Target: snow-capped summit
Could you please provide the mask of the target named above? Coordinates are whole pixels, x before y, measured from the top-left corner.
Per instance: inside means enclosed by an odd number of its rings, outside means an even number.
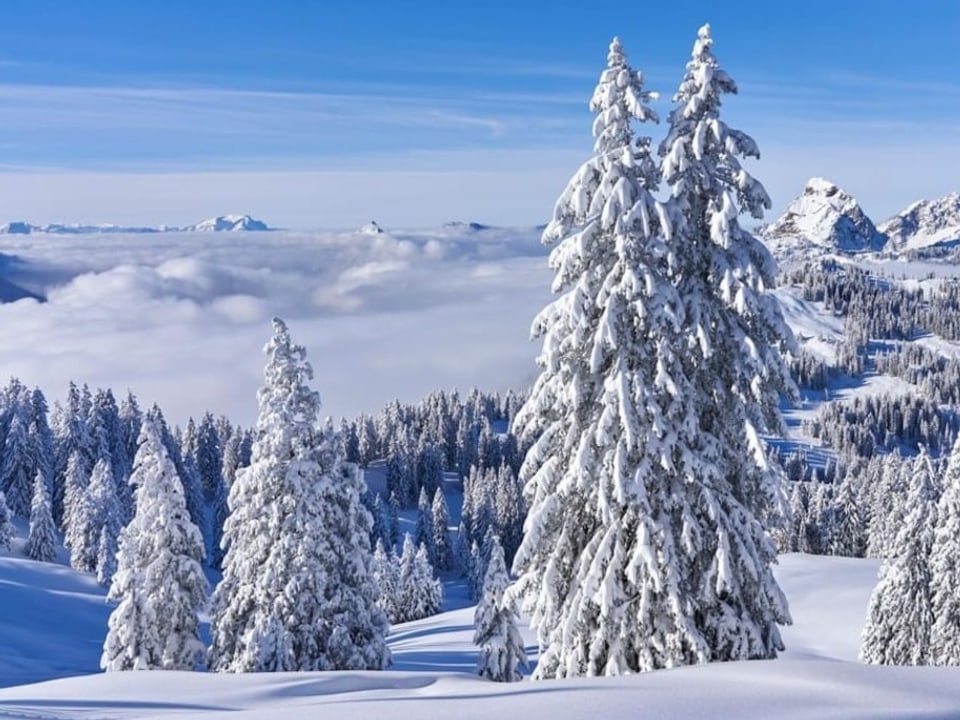
[[[960,194],[954,192],[944,197],[933,200],[921,200],[910,205],[905,210],[889,219],[880,225],[879,229],[886,234],[893,249],[900,250],[913,250],[960,239]]]
[[[879,251],[885,244],[887,239],[863,211],[856,199],[830,181],[820,178],[813,178],[807,182],[802,194],[789,204],[782,216],[763,230],[763,236],[768,239],[801,238],[817,246],[845,252]]]
[[[376,221],[371,220],[371,221],[360,228],[358,232],[362,234],[373,235],[383,234],[385,231],[379,225]]]
[[[269,229],[265,223],[245,214],[243,215],[225,215],[205,220],[187,229],[203,232],[216,231],[265,231]]]

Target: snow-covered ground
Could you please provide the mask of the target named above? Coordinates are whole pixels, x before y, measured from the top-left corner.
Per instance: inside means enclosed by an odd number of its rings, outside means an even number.
[[[465,607],[393,628],[390,639],[394,668],[385,672],[306,673],[241,675],[157,672],[98,674],[96,667],[109,608],[92,580],[61,566],[5,558],[0,563],[0,684],[13,686],[0,689],[0,718],[211,718],[256,719],[333,717],[344,720],[385,717],[424,720],[513,717],[556,720],[587,718],[739,718],[960,718],[960,668],[897,668],[864,666],[856,661],[860,632],[878,567],[877,561],[802,555],[783,556],[776,573],[790,600],[794,625],[783,632],[789,649],[775,661],[720,664],[663,671],[630,677],[494,684],[472,675],[476,652],[471,642],[473,608]],[[53,680],[26,685],[20,683],[61,676]]]

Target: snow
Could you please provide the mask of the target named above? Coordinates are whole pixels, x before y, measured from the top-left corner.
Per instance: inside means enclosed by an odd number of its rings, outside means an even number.
[[[820,178],[813,178],[807,182],[802,194],[790,203],[780,218],[763,229],[763,237],[768,240],[781,240],[773,248],[778,256],[798,239],[807,241],[817,247],[846,252],[877,251],[886,243],[886,236],[880,233],[855,199],[831,182]]]
[[[797,289],[788,287],[780,287],[774,291],[785,320],[802,347],[826,362],[833,362],[836,357],[836,346],[843,340],[843,318],[826,311],[820,303],[814,303],[803,299]]]
[[[910,205],[905,210],[882,223],[877,229],[889,236],[891,245],[898,250],[902,251],[918,249],[945,242],[960,240],[960,194],[955,192],[944,197],[932,200],[921,200]]]
[[[471,644],[473,608],[463,608],[393,628],[390,639],[395,665],[387,672],[220,674],[158,671],[62,676],[94,671],[109,609],[93,579],[57,565],[44,565],[14,558],[0,558],[0,630],[5,638],[0,654],[0,684],[9,685],[57,677],[61,679],[0,689],[0,718],[173,718],[294,719],[329,716],[344,720],[383,719],[445,720],[518,716],[529,720],[636,717],[639,707],[645,716],[663,720],[713,717],[767,720],[775,707],[778,719],[955,717],[960,713],[960,669],[863,666],[855,660],[869,596],[876,580],[878,561],[793,554],[782,556],[775,572],[790,601],[794,624],[782,633],[788,648],[778,660],[718,664],[621,677],[498,684],[473,676],[477,649]]]

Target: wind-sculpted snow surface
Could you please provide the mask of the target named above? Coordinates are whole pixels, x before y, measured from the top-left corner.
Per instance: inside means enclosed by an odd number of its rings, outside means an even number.
[[[279,315],[296,324],[299,336],[317,360],[317,370],[325,379],[323,405],[334,416],[374,410],[393,397],[411,402],[438,387],[521,387],[532,381],[534,348],[528,343],[529,318],[548,296],[546,255],[536,229],[479,229],[459,225],[432,231],[370,234],[302,232],[236,233],[157,233],[141,235],[5,236],[0,247],[0,296],[8,285],[19,289],[10,298],[33,294],[48,301],[24,300],[0,305],[0,366],[29,386],[38,385],[51,395],[62,393],[71,379],[98,387],[131,388],[146,405],[159,401],[172,423],[182,424],[188,414],[198,417],[208,409],[249,425],[254,419],[261,341],[272,316]]]
[[[860,629],[879,565],[878,561],[801,555],[784,555],[776,573],[790,600],[795,624],[783,631],[788,649],[779,660],[724,663],[613,678],[591,678],[505,684],[487,682],[473,675],[477,649],[472,643],[472,607],[394,627],[390,640],[396,669],[382,672],[220,674],[155,671],[87,675],[0,690],[0,717],[149,719],[174,717],[250,719],[335,717],[339,720],[381,720],[384,716],[433,720],[514,717],[536,719],[633,718],[641,707],[644,716],[664,720],[699,720],[703,718],[769,719],[772,707],[785,720],[817,718],[945,718],[960,715],[960,668],[867,667],[855,661]],[[0,582],[4,583],[2,625],[5,649],[0,656],[0,680],[4,685],[73,673],[94,672],[100,644],[84,640],[99,623],[105,627],[107,610],[94,582],[61,567],[4,559],[0,561]],[[43,615],[24,611],[47,597]],[[46,676],[39,657],[46,654]],[[98,611],[84,616],[87,607]],[[6,591],[19,586],[19,594]]]

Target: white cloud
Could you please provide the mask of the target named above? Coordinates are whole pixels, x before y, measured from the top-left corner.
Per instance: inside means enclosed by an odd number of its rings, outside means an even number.
[[[440,233],[381,235],[314,233],[182,234],[131,236],[5,236],[2,250],[22,260],[12,280],[24,275],[47,287],[48,303],[25,301],[0,306],[0,368],[59,399],[69,380],[133,391],[146,403],[158,402],[176,423],[209,409],[249,424],[254,419],[270,316],[279,315],[287,319],[296,340],[307,347],[327,413],[338,415],[375,410],[395,396],[412,402],[433,388],[476,385],[492,389],[524,385],[534,378],[537,346],[528,341],[529,322],[548,297],[549,274],[537,231],[490,230],[475,232],[462,226]],[[475,268],[495,266],[497,271],[475,274]]]

